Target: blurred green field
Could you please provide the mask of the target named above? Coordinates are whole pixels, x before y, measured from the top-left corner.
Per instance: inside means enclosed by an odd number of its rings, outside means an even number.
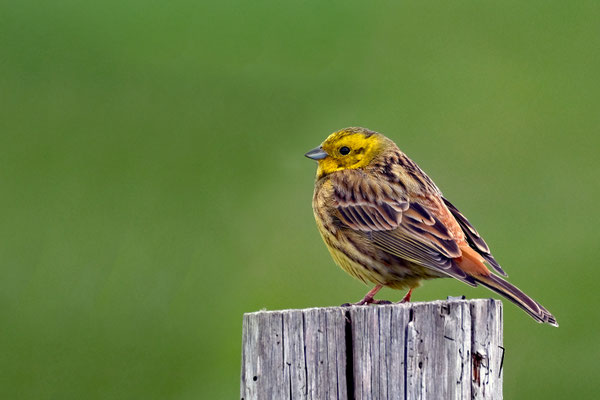
[[[310,207],[315,165],[302,156],[333,131],[348,126],[364,126],[387,134],[432,176],[448,198],[464,212],[484,236],[512,280],[557,315],[561,328],[537,325],[517,307],[505,302],[505,399],[594,398],[600,361],[598,297],[598,216],[594,209],[600,190],[600,5],[596,2],[376,2],[259,2],[130,1],[78,2],[0,2],[0,399],[224,399],[238,396],[242,313],[249,311],[335,305],[359,299],[368,289],[334,266],[316,230]],[[416,291],[413,298],[420,301],[464,294],[470,297],[491,297],[491,292],[440,279]],[[403,294],[387,290],[380,297],[396,300]]]

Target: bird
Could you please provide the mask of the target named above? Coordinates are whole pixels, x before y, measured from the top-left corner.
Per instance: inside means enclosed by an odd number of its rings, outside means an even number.
[[[391,303],[373,298],[382,287],[408,291],[401,302],[410,301],[413,289],[417,288],[423,280],[446,277],[454,278],[474,287],[481,285],[513,302],[538,322],[558,326],[556,319],[546,308],[503,278],[508,276],[493,256],[485,241],[467,219],[442,193],[430,177],[390,139],[380,133],[359,127],[350,127],[331,133],[322,144],[304,155],[318,162],[312,205],[318,229],[334,261],[350,275],[365,283],[376,285],[356,305]]]

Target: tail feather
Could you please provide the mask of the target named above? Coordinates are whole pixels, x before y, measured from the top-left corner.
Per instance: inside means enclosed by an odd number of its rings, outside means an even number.
[[[513,285],[496,275],[490,274],[486,276],[478,276],[474,277],[477,282],[497,293],[505,297],[517,305],[530,315],[537,321],[541,323],[546,323],[558,327],[558,324],[554,316],[542,306],[519,289]]]

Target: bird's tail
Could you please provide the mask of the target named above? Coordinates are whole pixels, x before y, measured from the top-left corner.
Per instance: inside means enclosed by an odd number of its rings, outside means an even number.
[[[547,323],[558,328],[558,323],[553,315],[541,305],[523,292],[518,288],[493,273],[486,276],[474,276],[475,280],[491,290],[505,297],[517,305],[530,315],[537,321],[541,323]]]

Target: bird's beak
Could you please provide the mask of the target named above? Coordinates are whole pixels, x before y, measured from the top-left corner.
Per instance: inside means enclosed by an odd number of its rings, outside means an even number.
[[[311,150],[305,154],[306,157],[315,160],[319,160],[323,159],[329,155],[323,150],[321,146]]]

